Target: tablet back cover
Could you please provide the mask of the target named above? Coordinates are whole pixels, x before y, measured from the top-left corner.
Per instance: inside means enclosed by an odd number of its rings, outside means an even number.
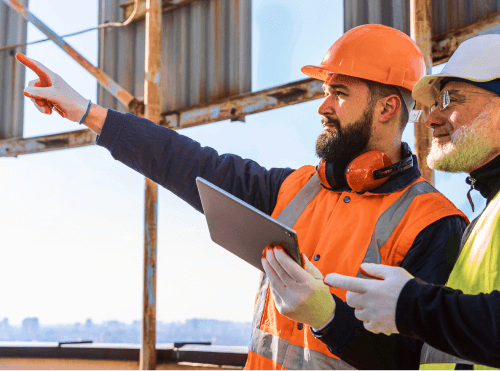
[[[259,210],[237,198],[202,178],[198,177],[196,180],[211,237],[213,241],[260,270],[264,271],[261,264],[262,252],[266,246],[281,244],[289,254],[296,262],[300,262],[300,256],[296,234],[294,230],[277,221]]]

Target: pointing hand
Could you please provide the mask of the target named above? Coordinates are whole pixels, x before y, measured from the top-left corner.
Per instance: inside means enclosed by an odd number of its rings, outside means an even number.
[[[75,122],[80,122],[87,111],[90,101],[84,98],[66,83],[60,76],[49,69],[39,62],[30,59],[21,53],[16,53],[16,59],[27,67],[31,69],[39,76],[38,80],[30,81],[28,87],[24,89],[24,95],[32,99],[39,111],[46,114],[51,114],[53,109],[63,117]]]
[[[368,330],[375,333],[383,333],[387,335],[398,333],[396,325],[396,310],[397,302],[400,292],[408,281],[414,277],[402,268],[368,263],[361,264],[361,272],[365,271],[370,276],[379,279],[367,279],[350,277],[333,273],[327,275],[324,280],[327,285],[347,290],[346,303],[355,309],[355,317],[364,322],[364,327]]]

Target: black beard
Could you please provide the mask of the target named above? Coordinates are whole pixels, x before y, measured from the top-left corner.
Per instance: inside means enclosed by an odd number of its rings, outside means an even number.
[[[347,128],[342,129],[338,120],[323,119],[321,120],[335,125],[336,131],[332,132],[328,131],[322,133],[318,138],[316,144],[316,153],[318,157],[323,159],[327,162],[334,162],[336,169],[345,169],[349,162],[365,150],[371,136],[372,127],[373,107],[368,107],[359,120],[355,122]]]

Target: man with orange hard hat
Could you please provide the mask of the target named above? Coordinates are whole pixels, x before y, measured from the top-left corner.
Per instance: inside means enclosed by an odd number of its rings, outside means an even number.
[[[460,237],[468,221],[464,214],[420,176],[417,161],[407,144],[401,142],[401,135],[409,119],[415,119],[411,91],[424,72],[424,60],[416,44],[404,33],[383,25],[364,25],[350,30],[334,43],[319,66],[306,66],[301,70],[307,75],[324,81],[325,99],[317,111],[322,117],[323,131],[316,142],[316,153],[321,160],[318,167],[307,165],[295,170],[284,168],[265,169],[253,161],[228,154],[223,155],[171,130],[130,114],[123,114],[97,106],[80,96],[60,77],[39,63],[22,56],[18,58],[29,67],[32,63],[42,73],[45,88],[33,81],[25,92],[45,114],[49,105],[64,116],[87,126],[98,134],[97,144],[108,149],[113,157],[173,192],[201,212],[202,208],[195,182],[196,177],[202,177],[296,230],[304,266],[298,266],[279,246],[265,248],[262,264],[266,274],[262,275],[256,302],[251,344],[246,369],[279,369],[418,368],[421,341],[396,335],[389,337],[368,332],[345,303],[346,290],[330,288],[323,283],[323,275],[333,272],[356,277],[362,262],[374,262],[403,267],[416,277],[436,285],[445,283],[458,254]]]
[[[363,321],[369,331],[390,335],[400,333],[426,342],[422,350],[421,369],[500,369],[500,71],[500,34],[487,34],[473,37],[461,43],[439,74],[421,78],[413,90],[414,99],[431,108],[424,124],[433,130],[432,146],[426,161],[430,168],[450,172],[464,172],[470,174],[465,180],[471,187],[467,195],[474,211],[470,192],[477,189],[486,200],[485,207],[466,229],[461,241],[460,254],[445,286],[433,285],[422,281],[401,267],[391,267],[370,263],[362,267],[380,279],[369,281],[332,273],[325,276],[325,283],[348,290],[347,303],[354,308],[356,317]]]

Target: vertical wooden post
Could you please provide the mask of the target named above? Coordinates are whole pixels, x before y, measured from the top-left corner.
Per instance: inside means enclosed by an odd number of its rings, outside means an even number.
[[[432,4],[431,0],[411,0],[410,5],[410,30],[411,36],[415,41],[422,52],[426,66],[426,75],[431,74],[432,64],[432,8]],[[419,168],[424,178],[432,184],[434,184],[434,171],[427,166],[426,158],[429,152],[432,138],[432,131],[424,125],[425,118],[429,113],[429,109],[417,103],[416,109],[424,110],[419,121],[415,123],[415,146],[416,154],[419,164]]]
[[[146,178],[145,191],[145,224],[144,265],[143,313],[140,359],[140,368],[144,370],[156,370],[156,277],[157,255],[157,222],[158,188],[157,184]],[[146,30],[145,37],[145,82],[144,87],[145,117],[156,123],[160,123],[161,92],[160,88],[161,30],[161,0],[147,0]]]

